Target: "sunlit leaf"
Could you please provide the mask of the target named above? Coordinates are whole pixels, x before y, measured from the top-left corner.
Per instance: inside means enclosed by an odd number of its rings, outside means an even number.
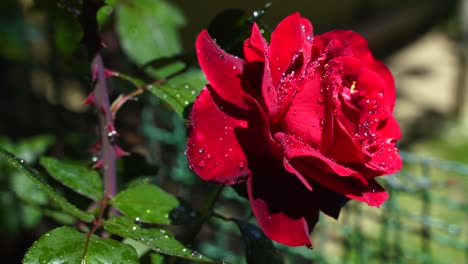
[[[284,263],[283,258],[278,249],[276,249],[271,240],[267,237],[264,234],[260,228],[247,222],[239,220],[235,220],[236,223],[242,235],[244,241],[245,247],[246,259],[248,264],[259,264]]]
[[[168,80],[167,82],[161,84],[157,84],[157,83],[147,86],[148,90],[161,99],[170,105],[180,116],[184,117],[184,112],[185,108],[191,104],[195,99],[203,87],[207,82],[205,77],[203,73],[200,69],[191,69],[186,72]]]
[[[116,1],[114,5],[116,13],[116,28],[120,38],[120,42],[126,54],[140,66],[155,59],[174,55],[181,52],[181,46],[177,29],[185,23],[183,14],[178,9],[168,2],[163,0],[136,0],[134,1]],[[182,65],[173,65],[171,67],[155,73],[160,77],[165,77],[184,66]]]
[[[41,157],[40,160],[41,165],[44,166],[47,171],[51,176],[76,192],[85,196],[93,200],[97,201],[101,198],[103,191],[102,183],[101,179],[99,175],[96,171],[86,167],[66,162],[60,161],[56,159],[49,157]]]
[[[139,263],[137,254],[132,246],[121,243],[115,240],[101,238],[92,234],[86,249],[86,238],[87,234],[82,233],[72,228],[66,227],[59,227],[41,236],[29,249],[23,259],[23,264],[50,263],[130,263]]]
[[[79,209],[74,205],[70,203],[61,195],[57,192],[40,177],[38,173],[34,170],[27,166],[23,160],[17,158],[12,154],[0,148],[0,156],[4,159],[11,165],[21,171],[31,179],[37,187],[46,193],[52,201],[54,201],[63,211],[72,215],[86,222],[90,222],[94,220],[94,216],[91,214],[86,212]]]
[[[117,218],[112,218],[104,222],[104,228],[109,232],[118,236],[127,238],[131,238],[139,242],[148,246],[153,250],[160,254],[170,255],[202,263],[217,263],[206,257],[200,253],[189,249],[175,239],[173,235],[167,229],[151,228],[142,228],[136,224],[131,219],[124,217],[115,217]]]
[[[48,203],[48,195],[41,189],[37,187],[35,182],[30,179],[30,177],[19,171],[17,173],[16,171],[10,174],[10,188],[16,195],[19,199],[27,203],[37,205],[44,205]]]
[[[170,212],[179,206],[179,203],[176,197],[166,192],[155,185],[145,184],[141,184],[121,192],[111,199],[109,202],[125,215],[143,222],[162,224],[168,224],[171,222],[169,216]]]

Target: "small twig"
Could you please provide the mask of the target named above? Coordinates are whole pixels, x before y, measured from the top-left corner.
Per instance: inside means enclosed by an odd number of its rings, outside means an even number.
[[[204,223],[212,214],[212,210],[224,186],[222,185],[215,185],[212,190],[206,199],[205,203],[201,211],[199,216],[195,221],[191,228],[187,234],[184,240],[188,245],[192,244],[195,238],[200,231]]]

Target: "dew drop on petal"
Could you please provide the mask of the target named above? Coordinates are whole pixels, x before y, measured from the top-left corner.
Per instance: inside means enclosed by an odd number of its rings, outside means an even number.
[[[207,154],[207,158],[210,159],[212,158],[212,155],[211,154]]]
[[[244,168],[244,163],[242,160],[241,162],[239,162],[238,166],[240,167],[238,168],[242,168],[240,169]]]
[[[218,58],[221,59],[225,58],[224,57],[223,54],[218,54]]]
[[[206,166],[204,165],[206,165],[204,161],[200,161],[198,164],[199,167],[202,168]]]
[[[199,153],[204,153],[205,149],[204,151],[204,148],[200,148],[199,151]]]
[[[320,118],[320,126],[323,127],[324,125],[324,118]]]

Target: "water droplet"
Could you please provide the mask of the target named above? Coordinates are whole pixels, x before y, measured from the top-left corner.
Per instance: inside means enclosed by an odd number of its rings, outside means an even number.
[[[164,236],[165,239],[169,239],[169,236],[167,235]]]
[[[207,158],[210,159],[212,158],[212,155],[211,154],[207,154]]]
[[[324,118],[320,118],[320,126],[323,127],[324,125]]]
[[[236,70],[238,68],[235,66],[233,66],[233,70]]]
[[[107,135],[108,137],[112,137],[117,135],[117,131],[113,130],[109,131]]]
[[[189,254],[193,257],[199,256],[198,255],[199,253],[197,251],[193,251]]]
[[[228,151],[231,152],[232,152],[232,148],[229,148]]]
[[[204,151],[204,148],[200,148],[199,151],[199,153],[204,153],[205,149]]]
[[[148,214],[152,213],[151,212],[151,210],[147,209],[145,212]]]
[[[164,234],[166,233],[166,230],[162,229],[160,229],[160,232]]]
[[[190,103],[188,101],[184,101],[184,105],[188,105]]]
[[[167,99],[168,95],[167,97],[167,94],[163,94],[162,97],[163,99]]]
[[[195,90],[192,90],[191,93],[193,95],[195,95],[196,91],[195,93]]]
[[[189,89],[190,87],[190,85],[189,84],[185,84],[184,87],[185,89]]]
[[[177,92],[176,97],[179,98],[180,96],[179,92],[178,94]]]
[[[297,116],[298,114],[298,110],[294,110],[293,112],[293,116]]]
[[[239,168],[242,168],[240,169],[244,168],[244,162],[240,161],[242,162],[238,162],[240,163],[238,164]]]
[[[133,226],[132,229],[133,231],[137,230],[137,226]]]
[[[223,141],[223,138],[221,137],[220,136],[219,141]]]
[[[187,249],[185,248],[182,249],[183,252],[187,252]]]
[[[199,167],[202,168],[206,165],[204,161],[200,161],[198,164]]]
[[[136,222],[140,222],[140,217],[136,217],[135,220]]]
[[[224,57],[224,55],[222,54],[218,54],[218,58],[221,59],[225,58]]]
[[[161,248],[157,247],[154,249],[158,252],[162,251],[161,250]]]

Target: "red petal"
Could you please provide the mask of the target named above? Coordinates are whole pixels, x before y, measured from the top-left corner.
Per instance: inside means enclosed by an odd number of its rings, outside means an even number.
[[[353,199],[365,202],[372,206],[378,206],[385,201],[388,195],[373,179],[366,179],[356,171],[338,164],[324,156],[319,152],[311,148],[307,145],[291,136],[283,133],[277,133],[275,136],[283,145],[285,152],[285,158],[289,160],[291,167],[295,169],[296,175],[301,175],[301,178],[312,179],[322,186]]]
[[[374,58],[370,50],[369,49],[367,41],[360,35],[352,31],[340,30],[334,30],[320,35],[321,39],[327,44],[327,52],[331,58],[343,56],[351,56],[363,61],[365,66],[378,74],[386,84],[386,88],[384,92],[386,99],[387,99],[390,112],[393,111],[396,95],[394,80],[392,75],[388,68],[380,61]]]
[[[249,199],[254,215],[255,215],[259,225],[268,237],[277,242],[290,246],[312,245],[308,234],[318,220],[319,207],[319,203],[312,192],[303,187],[303,185],[292,176],[282,169],[275,166],[280,161],[272,161],[272,164],[264,164],[264,167],[253,171],[247,182]]]
[[[246,157],[236,137],[234,130],[240,128],[247,128],[247,122],[243,120],[232,117],[221,111],[215,103],[207,87],[205,87],[197,98],[193,106],[189,119],[189,123],[191,130],[187,145],[187,155],[190,167],[193,171],[203,179],[225,184],[234,184],[245,179],[248,166]]]
[[[323,98],[320,86],[321,83],[319,74],[315,74],[308,78],[302,89],[296,94],[292,103],[288,110],[280,122],[281,129],[288,134],[291,134],[303,139],[310,145],[316,147],[320,147],[321,141],[324,118],[324,98]]]
[[[291,165],[300,173],[305,177],[309,177],[311,178],[321,185],[345,196],[349,198],[358,200],[366,203],[371,206],[380,206],[388,197],[387,192],[373,179],[368,179],[366,184],[354,177],[343,177],[336,174],[330,174],[325,172],[331,168],[326,168],[324,173],[317,170],[320,166],[329,165],[316,157],[312,156],[298,156],[290,159]],[[337,165],[333,168],[336,169]]]
[[[355,164],[364,164],[364,157],[362,153],[361,146],[347,131],[343,124],[339,121],[337,117],[332,117],[333,127],[333,133],[331,143],[327,148],[323,148],[322,151],[326,156],[332,159],[341,164],[348,164],[349,166]]]
[[[398,124],[396,120],[393,116],[391,116],[380,124],[379,123],[378,133],[379,131],[381,137],[383,138],[390,139],[400,139],[401,137],[401,132]]]
[[[244,100],[245,93],[242,87],[242,78],[241,78],[244,67],[244,61],[238,57],[228,54],[218,46],[215,43],[206,30],[204,30],[199,35],[196,42],[197,55],[199,63],[207,78],[211,86],[219,95],[223,99],[243,109],[248,109],[248,107]]]
[[[254,24],[252,28],[252,32],[251,37],[247,39],[244,43],[244,48],[243,46],[244,54],[245,58],[248,63],[257,62],[262,62],[262,64],[265,60],[265,56],[268,49],[268,45],[266,41],[263,37],[257,25],[258,24]]]
[[[313,37],[312,26],[308,20],[301,17],[299,13],[294,13],[281,21],[271,35],[270,52],[269,58],[271,65],[272,79],[274,84],[277,84],[282,76],[286,71],[293,60],[294,57],[300,52],[304,51],[304,45],[306,42],[311,42]]]

